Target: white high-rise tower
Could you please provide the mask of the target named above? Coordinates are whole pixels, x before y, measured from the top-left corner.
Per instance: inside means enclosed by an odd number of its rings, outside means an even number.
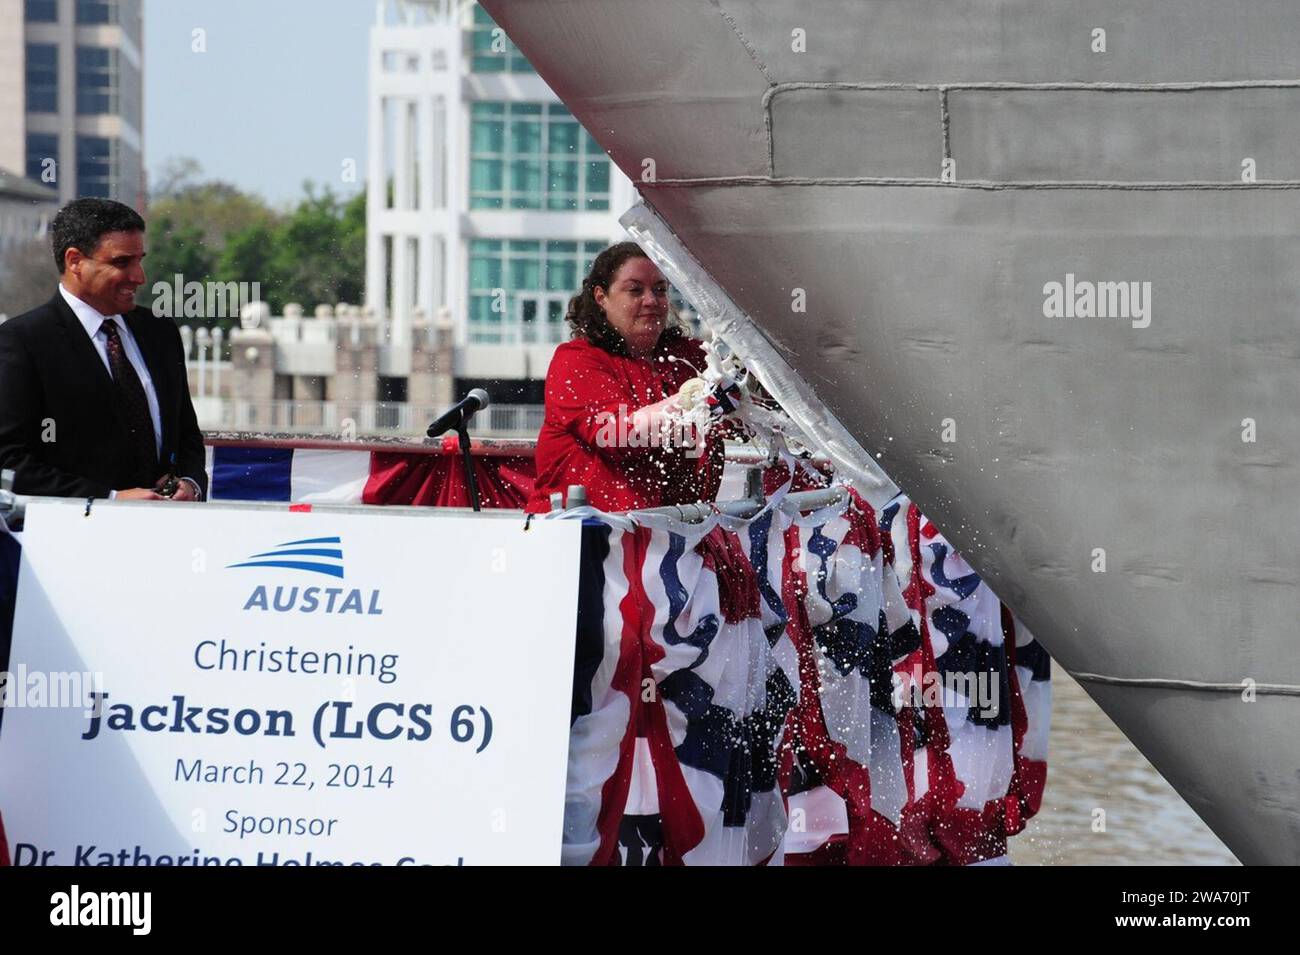
[[[378,371],[393,399],[406,400],[403,380],[411,375],[412,328],[420,323],[449,317],[454,329],[456,391],[487,383],[496,402],[540,403],[542,379],[555,345],[566,338],[563,311],[596,251],[625,235],[616,218],[634,202],[633,188],[480,6],[466,0],[380,0],[371,34],[370,69],[366,302],[383,329]]]

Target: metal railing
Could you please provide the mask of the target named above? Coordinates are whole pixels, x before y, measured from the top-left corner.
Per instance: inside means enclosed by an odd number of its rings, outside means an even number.
[[[753,516],[766,505],[760,480],[748,480],[744,498],[729,501],[650,508],[627,512],[626,516],[634,520],[639,516],[669,516],[685,522],[701,522],[715,512],[744,519]],[[14,472],[7,469],[0,474],[0,525],[0,534],[6,526],[11,531],[21,531],[27,502],[41,498],[13,493]],[[807,512],[843,502],[848,492],[839,486],[788,494],[780,504],[785,510]],[[328,510],[359,513],[380,510],[390,513],[428,514],[433,511],[466,510],[407,506],[387,506],[319,503],[312,506],[315,511]],[[270,510],[282,509],[285,505],[278,502],[223,501],[215,502],[216,506]],[[576,486],[569,490],[573,496],[569,509],[586,505],[585,489],[578,495]],[[507,516],[515,512],[489,510],[476,512],[476,516],[493,517]],[[110,503],[131,506],[148,506],[147,502],[118,501]],[[759,475],[755,469],[750,475]],[[87,514],[91,505],[87,502]]]
[[[196,403],[200,427],[206,430],[292,434],[332,434],[352,439],[366,435],[399,435],[422,436],[430,423],[445,409],[439,406],[413,404],[401,402],[359,402],[299,400],[208,399]],[[506,405],[491,405],[474,416],[469,430],[476,435],[486,437],[537,437],[545,412],[541,405]]]
[[[714,513],[745,519],[752,517],[763,509],[766,503],[759,486],[753,497],[734,501],[663,506],[636,510],[627,512],[628,518],[635,519],[639,516],[666,516],[693,523],[702,522]],[[848,497],[848,493],[843,487],[832,487],[826,489],[793,493],[786,496],[781,503],[787,508],[796,511],[810,511],[844,502]]]

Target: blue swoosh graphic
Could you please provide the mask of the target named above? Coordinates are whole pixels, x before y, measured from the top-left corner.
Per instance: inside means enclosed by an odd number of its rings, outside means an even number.
[[[343,556],[341,549],[311,548],[294,548],[271,551],[252,555],[253,558],[284,556],[309,556],[335,558],[342,560]]]
[[[230,565],[229,568],[252,567],[271,567],[289,569],[295,569],[320,573],[343,579],[344,573],[342,566],[301,561],[293,561],[269,560],[267,561],[251,561]]]

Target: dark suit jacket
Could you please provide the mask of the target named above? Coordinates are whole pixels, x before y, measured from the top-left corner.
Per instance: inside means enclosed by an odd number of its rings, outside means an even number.
[[[0,468],[16,469],[15,492],[30,495],[105,498],[111,490],[133,486],[124,439],[126,427],[117,413],[111,377],[86,331],[58,291],[48,303],[0,324]],[[160,477],[175,455],[177,477],[191,477],[207,495],[204,444],[190,397],[179,329],[172,320],[154,317],[149,310],[137,307],[124,317],[141,351],[157,395],[161,421]],[[43,440],[47,421],[53,423],[55,441]]]

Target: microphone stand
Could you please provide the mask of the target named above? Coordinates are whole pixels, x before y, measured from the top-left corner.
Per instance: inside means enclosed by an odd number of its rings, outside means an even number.
[[[454,429],[457,434],[464,472],[473,511],[478,513],[481,509],[478,487],[471,454],[471,441],[468,431],[469,422],[475,413],[490,404],[490,397],[484,389],[475,388],[463,399],[436,419],[429,427],[426,433],[430,438],[444,433],[452,427],[451,422],[455,422]]]
[[[477,481],[473,466],[470,448],[471,444],[468,432],[468,423],[469,415],[462,415],[461,420],[456,429],[466,481],[469,491],[473,511],[477,512],[481,510]]]

